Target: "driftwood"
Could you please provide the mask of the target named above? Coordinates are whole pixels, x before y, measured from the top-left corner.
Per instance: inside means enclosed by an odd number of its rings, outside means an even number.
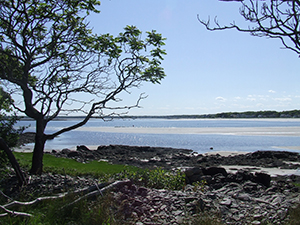
[[[122,186],[129,184],[131,184],[131,181],[129,180],[126,180],[122,181],[116,181],[110,184],[109,185],[102,188],[88,193],[81,197],[80,197],[74,201],[63,207],[66,207],[74,204],[84,199],[86,199],[100,195],[102,195],[108,191],[114,188],[120,188]]]
[[[4,205],[0,205],[0,209],[4,210],[6,212],[2,214],[0,214],[0,218],[8,215],[19,216],[25,216],[30,217],[33,215],[26,213],[13,211],[8,209],[17,206],[27,206],[37,204],[40,202],[48,200],[60,199],[66,197],[66,196],[79,195],[83,195],[72,202],[63,207],[66,207],[72,205],[84,199],[85,199],[99,195],[102,195],[109,190],[113,189],[114,188],[120,188],[120,187],[131,183],[131,181],[127,180],[123,180],[125,181],[116,181],[112,183],[102,183],[91,186],[86,188],[80,189],[70,193],[68,192],[62,193],[58,195],[54,196],[48,196],[36,198],[35,200],[27,202],[13,201]],[[6,197],[8,197],[2,192],[1,193]]]
[[[88,193],[92,192],[98,188],[103,188],[108,185],[110,184],[108,183],[102,183],[95,185],[91,186],[81,189],[79,189],[75,191],[70,193],[70,192],[61,193],[61,194],[53,196],[48,196],[36,198],[35,200],[27,202],[13,201],[4,205],[5,208],[10,208],[16,206],[24,206],[33,205],[46,200],[51,200],[63,198],[67,196],[78,195],[84,195]],[[116,182],[118,182],[117,180]]]
[[[6,212],[1,214],[0,213],[0,217],[3,217],[8,215],[15,216],[21,216],[28,217],[32,217],[33,215],[28,213],[20,212],[9,210],[3,206],[0,205],[0,209],[4,210]]]

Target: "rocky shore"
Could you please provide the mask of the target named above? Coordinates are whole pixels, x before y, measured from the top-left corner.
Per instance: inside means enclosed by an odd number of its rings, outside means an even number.
[[[206,155],[198,154],[190,150],[182,149],[162,148],[143,146],[132,146],[110,145],[108,146],[100,146],[95,150],[91,150],[84,146],[78,146],[76,151],[66,149],[49,153],[59,157],[73,158],[80,162],[87,162],[91,160],[104,160],[112,163],[133,165],[143,168],[151,168],[160,167],[166,169],[180,168],[185,172],[187,185],[184,190],[178,191],[158,190],[139,187],[132,183],[125,185],[114,192],[114,197],[121,207],[123,218],[135,224],[182,224],[187,217],[206,213],[214,215],[219,215],[222,222],[228,224],[260,224],[264,223],[281,224],[288,219],[288,210],[300,203],[300,189],[293,184],[300,183],[300,177],[295,175],[271,177],[268,173],[252,172],[255,167],[261,167],[295,169],[299,167],[300,157],[298,153],[279,151],[258,151],[250,153],[225,157],[218,154],[214,155]],[[224,165],[242,165],[247,167],[242,170],[236,170],[233,174],[225,169]],[[201,184],[204,180],[207,185],[191,185],[196,183]]]
[[[111,145],[107,146],[100,146],[96,149],[92,150],[85,146],[78,146],[76,151],[65,149],[48,153],[60,157],[72,158],[78,161],[87,163],[92,160],[102,160],[117,164],[125,164],[137,166],[143,168],[154,168],[159,167],[170,170],[180,167],[186,176],[186,185],[184,189],[177,191],[152,189],[139,186],[129,181],[112,191],[112,195],[119,206],[118,212],[128,223],[140,225],[147,224],[193,224],[192,221],[212,215],[217,216],[216,221],[227,224],[284,224],[289,218],[289,211],[300,204],[300,188],[294,184],[300,184],[300,177],[296,175],[275,176],[262,172],[254,172],[256,167],[287,169],[298,169],[300,162],[300,157],[298,153],[278,151],[258,151],[251,153],[236,155],[222,156],[218,154],[210,155],[198,154],[190,150],[183,149],[161,148],[145,146],[132,146]],[[41,176],[31,176],[29,184],[25,188],[34,193],[57,193],[68,190],[74,190],[95,184],[95,179],[86,177],[72,177],[64,175],[45,174]],[[6,194],[14,197],[14,180],[12,176],[10,181],[4,181],[12,186],[7,188]],[[225,166],[234,166],[246,166],[241,170],[237,169],[232,171],[226,170]]]
[[[72,158],[80,162],[87,162],[91,160],[104,160],[114,164],[125,164],[137,166],[143,168],[151,168],[160,167],[165,169],[169,169],[195,166],[200,167],[209,167],[223,165],[237,165],[253,167],[263,167],[287,169],[296,169],[300,167],[300,156],[297,152],[279,151],[257,151],[252,153],[242,154],[235,154],[225,157],[218,154],[199,154],[190,150],[184,149],[164,148],[160,147],[138,146],[116,145],[100,146],[94,151],[83,145],[81,146],[77,146],[77,150],[64,149],[61,151],[53,151],[49,153],[58,157]]]

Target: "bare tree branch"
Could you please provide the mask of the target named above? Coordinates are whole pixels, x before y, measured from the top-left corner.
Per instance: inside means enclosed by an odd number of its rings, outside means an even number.
[[[215,27],[211,26],[210,22],[210,18],[206,21],[202,19],[197,15],[198,20],[201,24],[205,26],[207,30],[211,31],[222,30],[235,29],[241,32],[249,33],[254,36],[280,39],[282,44],[285,48],[293,51],[300,56],[300,28],[299,24],[300,20],[300,0],[245,0],[241,1],[240,14],[246,21],[251,23],[248,27],[242,27],[238,25],[233,21],[230,25],[220,25],[216,18],[214,19]]]

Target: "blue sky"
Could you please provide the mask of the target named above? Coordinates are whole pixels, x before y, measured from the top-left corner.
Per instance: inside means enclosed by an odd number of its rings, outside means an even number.
[[[160,85],[145,84],[139,89],[134,91],[129,95],[124,95],[124,102],[129,104],[133,102],[140,92],[145,92],[149,97],[141,102],[142,108],[130,110],[130,114],[139,115],[203,114],[220,112],[237,111],[274,110],[278,111],[300,109],[300,81],[299,70],[300,60],[297,54],[289,50],[283,49],[280,40],[255,37],[233,30],[209,32],[197,19],[197,13],[203,19],[218,17],[219,24],[228,24],[233,21],[239,24],[245,24],[239,13],[240,2],[223,2],[216,0],[162,0],[158,1],[148,0],[102,0],[99,8],[102,13],[88,17],[95,33],[110,33],[116,35],[127,25],[134,25],[142,31],[156,30],[167,38],[165,49],[168,53],[163,63],[167,76]]]

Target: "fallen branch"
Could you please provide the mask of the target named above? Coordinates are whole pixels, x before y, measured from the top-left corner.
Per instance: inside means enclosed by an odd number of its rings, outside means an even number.
[[[129,184],[130,186],[131,182],[130,180],[125,180],[123,181],[116,181],[110,184],[106,183],[97,184],[86,188],[80,189],[76,191],[70,193],[68,192],[63,193],[56,196],[52,196],[40,197],[32,201],[27,202],[13,201],[4,205],[0,205],[0,208],[4,210],[6,212],[1,214],[0,213],[0,217],[3,217],[8,215],[19,216],[24,216],[29,217],[33,216],[32,214],[14,211],[7,209],[16,206],[24,206],[33,205],[43,201],[63,198],[67,196],[76,195],[84,195],[63,207],[66,207],[72,205],[84,199],[85,199],[96,196],[100,194],[103,196],[103,194],[109,190]],[[3,191],[2,193],[3,195],[9,198],[8,196],[4,195]]]
[[[32,214],[21,212],[14,211],[6,209],[5,207],[0,205],[0,208],[6,212],[7,213],[0,214],[0,217],[3,217],[9,215],[9,214],[13,216],[19,216],[30,217],[34,216]]]
[[[63,198],[67,196],[76,195],[81,195],[92,192],[92,191],[97,190],[108,185],[108,183],[102,183],[100,184],[91,186],[81,189],[75,191],[70,193],[70,192],[61,193],[61,194],[54,196],[48,196],[36,198],[35,200],[27,202],[15,201],[10,202],[5,205],[2,207],[9,208],[16,206],[24,206],[33,205],[46,200],[51,200]]]
[[[13,200],[13,199],[5,194],[0,190],[0,193],[5,197],[11,200]]]
[[[129,185],[132,184],[130,180],[126,180],[122,181],[116,181],[102,188],[91,192],[79,198],[63,207],[63,208],[74,204],[84,199],[85,199],[89,198],[94,197],[100,194],[102,195],[109,190],[122,186],[129,184]]]

